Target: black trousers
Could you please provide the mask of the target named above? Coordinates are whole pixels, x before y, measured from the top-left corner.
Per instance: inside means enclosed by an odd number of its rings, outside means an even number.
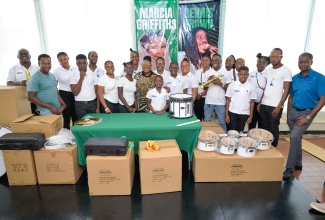
[[[118,104],[119,113],[130,113],[128,110],[125,106],[125,105]],[[134,104],[129,107],[134,108],[135,108],[135,104]]]
[[[78,119],[80,119],[85,115],[89,113],[96,113],[97,103],[97,99],[90,101],[75,101],[75,107]]]
[[[119,113],[119,103],[114,103],[107,101],[109,100],[104,99],[106,103],[106,104],[112,113]],[[102,113],[106,113],[104,108],[101,104],[100,106],[100,110]]]
[[[204,121],[204,112],[205,98],[200,98],[199,100],[195,100],[194,105],[194,112],[196,116],[200,121]]]
[[[258,128],[263,128],[263,124],[262,119],[260,116],[259,111],[258,113],[257,107],[258,103],[255,102],[254,104],[254,108],[252,121],[249,125],[249,129],[257,128],[256,127],[257,123],[258,124]]]
[[[277,147],[279,138],[279,127],[280,121],[282,114],[283,109],[281,107],[281,109],[277,117],[275,118],[272,117],[272,111],[276,108],[272,106],[262,105],[260,107],[260,117],[261,115],[263,125],[263,129],[267,130],[273,134],[274,140],[271,144],[275,147]]]
[[[63,127],[69,129],[70,129],[70,120],[72,120],[73,124],[77,119],[77,115],[75,109],[75,101],[73,93],[71,92],[60,90],[59,89],[59,93],[62,99],[65,103],[67,106],[67,108],[62,112],[63,118],[64,124],[63,122]]]
[[[227,130],[235,130],[239,132],[242,132],[244,130],[245,124],[249,116],[248,115],[244,115],[233,113],[229,111],[228,114],[230,118],[230,122],[228,127],[229,129]]]

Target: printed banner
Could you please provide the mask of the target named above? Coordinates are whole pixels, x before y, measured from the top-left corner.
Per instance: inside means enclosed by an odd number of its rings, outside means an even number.
[[[151,56],[152,70],[156,70],[156,66],[155,62],[158,57],[163,57],[165,60],[165,69],[169,70],[169,65],[171,61],[177,61],[178,43],[177,45],[178,17],[178,0],[134,0],[135,8],[136,41],[138,50],[140,57],[140,63],[145,56]]]
[[[179,7],[179,43],[178,47],[179,51],[178,58],[178,62],[180,62],[186,57],[190,61],[191,65],[191,72],[194,73],[201,68],[201,59],[204,54],[212,55],[218,52],[219,25],[220,7],[220,0],[211,1],[202,3],[180,4]]]

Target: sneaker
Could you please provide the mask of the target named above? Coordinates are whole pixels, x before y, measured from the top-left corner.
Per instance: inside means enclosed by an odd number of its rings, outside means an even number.
[[[287,167],[283,173],[283,180],[290,180],[294,179],[293,172],[294,174],[294,169],[288,168]]]
[[[311,202],[310,205],[312,208],[320,212],[325,213],[325,203],[321,203]]]

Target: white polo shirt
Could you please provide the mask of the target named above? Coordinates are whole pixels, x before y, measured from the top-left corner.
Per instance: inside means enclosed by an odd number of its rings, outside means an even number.
[[[7,82],[11,81],[14,82],[20,82],[24,80],[27,80],[26,75],[27,71],[29,70],[31,76],[39,70],[39,66],[32,63],[28,69],[28,70],[23,66],[19,63],[9,69],[8,77],[7,78]]]
[[[256,97],[255,86],[248,81],[248,79],[243,85],[239,80],[233,82],[228,86],[226,94],[226,97],[230,97],[231,99],[229,107],[229,111],[236,114],[245,115],[250,115],[250,101],[256,99]]]
[[[55,77],[57,82],[59,82],[59,90],[68,91],[66,92],[70,92],[72,91],[70,85],[70,78],[73,72],[78,70],[76,67],[70,66],[71,67],[67,70],[61,66],[58,67],[58,68],[53,71],[53,73]]]
[[[257,95],[257,99],[253,100],[257,103],[261,101],[260,100],[263,94],[266,84],[266,70],[265,68],[262,72],[258,72],[257,70],[252,71],[249,76],[249,81],[255,86]]]
[[[134,99],[136,88],[136,81],[134,78],[132,82],[130,81],[125,77],[120,77],[118,81],[118,87],[123,87],[123,96],[129,106],[133,105],[135,101],[135,97]],[[124,105],[120,99],[119,100],[119,104]]]
[[[264,95],[262,100],[262,104],[268,106],[277,107],[280,101],[283,94],[283,83],[286,82],[291,82],[292,80],[292,72],[287,66],[283,65],[283,66],[277,69],[273,69],[272,67],[267,69],[266,72],[267,81],[266,86],[264,91]]]
[[[205,73],[202,67],[201,69],[200,69],[196,71],[195,75],[199,83],[199,84],[200,85],[208,80],[208,75],[212,74],[210,73],[212,70],[211,66]],[[198,89],[198,93],[202,93],[204,90],[199,86]],[[204,95],[203,97],[205,97]]]
[[[157,70],[153,71],[154,73],[163,77],[163,82],[164,80],[163,87],[166,87],[166,82],[165,82],[167,78],[166,77],[170,76],[170,72],[168,70],[164,69],[164,72],[161,74],[158,73]]]
[[[166,90],[166,89],[163,88],[161,89],[161,93],[158,92],[156,88],[152,88],[154,89],[149,90],[146,96],[146,98],[151,99],[151,104],[153,108],[155,111],[159,111],[163,109],[166,105],[168,99],[169,101],[169,96]]]
[[[88,65],[87,70],[87,72],[92,73],[93,73],[97,76],[98,80],[101,76],[105,75],[105,71],[101,68],[97,66],[95,70],[93,72],[89,67]]]
[[[230,78],[231,82],[235,81],[234,78],[234,73],[233,72],[234,70],[232,69],[228,71],[226,68],[225,70],[227,74],[227,78]],[[239,80],[238,75],[238,73],[236,69],[235,69],[235,73],[236,81],[238,81]]]
[[[95,88],[94,86],[98,84],[98,79],[96,75],[92,72],[88,72],[87,70],[84,80],[83,80],[80,92],[75,98],[76,101],[91,101],[95,99],[96,99],[96,95]],[[72,72],[70,79],[70,84],[77,84],[80,78],[80,73],[78,69],[77,70]]]
[[[226,102],[225,93],[224,89],[221,86],[212,84],[208,89],[205,101],[205,104],[216,105],[225,105]],[[220,81],[224,84],[228,84],[231,83],[231,79],[227,73],[224,69],[220,69],[217,71],[216,72],[213,68],[212,71],[209,72],[208,79],[210,76],[214,76],[223,75],[223,79]]]
[[[192,88],[198,88],[199,86],[199,82],[195,75],[193,73],[189,72],[186,76],[180,75],[181,79],[185,81],[187,85],[188,90],[187,93],[191,95],[192,95]]]
[[[188,87],[185,78],[182,78],[181,75],[178,74],[175,78],[170,75],[166,77],[166,86],[170,88],[170,95],[178,93],[183,93],[183,90],[187,88]]]
[[[101,76],[98,81],[98,86],[103,86],[104,88],[104,93],[103,95],[105,99],[112,103],[118,103],[118,92],[117,88],[118,82],[118,78],[116,77],[113,79],[109,77],[105,74],[106,75]]]
[[[139,62],[138,69],[134,71],[133,72],[132,76],[134,79],[134,77],[138,72],[142,72],[142,67],[140,63]],[[120,71],[119,76],[115,76],[118,77],[126,76],[126,74],[124,70],[124,68]]]

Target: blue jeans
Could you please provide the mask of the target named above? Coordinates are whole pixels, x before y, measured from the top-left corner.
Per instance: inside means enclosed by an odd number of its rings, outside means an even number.
[[[45,116],[49,114],[53,114],[50,109],[45,108],[41,108],[43,109],[39,110],[40,112],[40,116]],[[60,112],[60,109],[59,110]]]
[[[225,105],[219,105],[205,104],[204,107],[204,117],[205,115],[204,121],[210,121],[214,110],[218,118],[218,121],[220,125],[225,131],[226,132],[227,130],[225,118]]]

